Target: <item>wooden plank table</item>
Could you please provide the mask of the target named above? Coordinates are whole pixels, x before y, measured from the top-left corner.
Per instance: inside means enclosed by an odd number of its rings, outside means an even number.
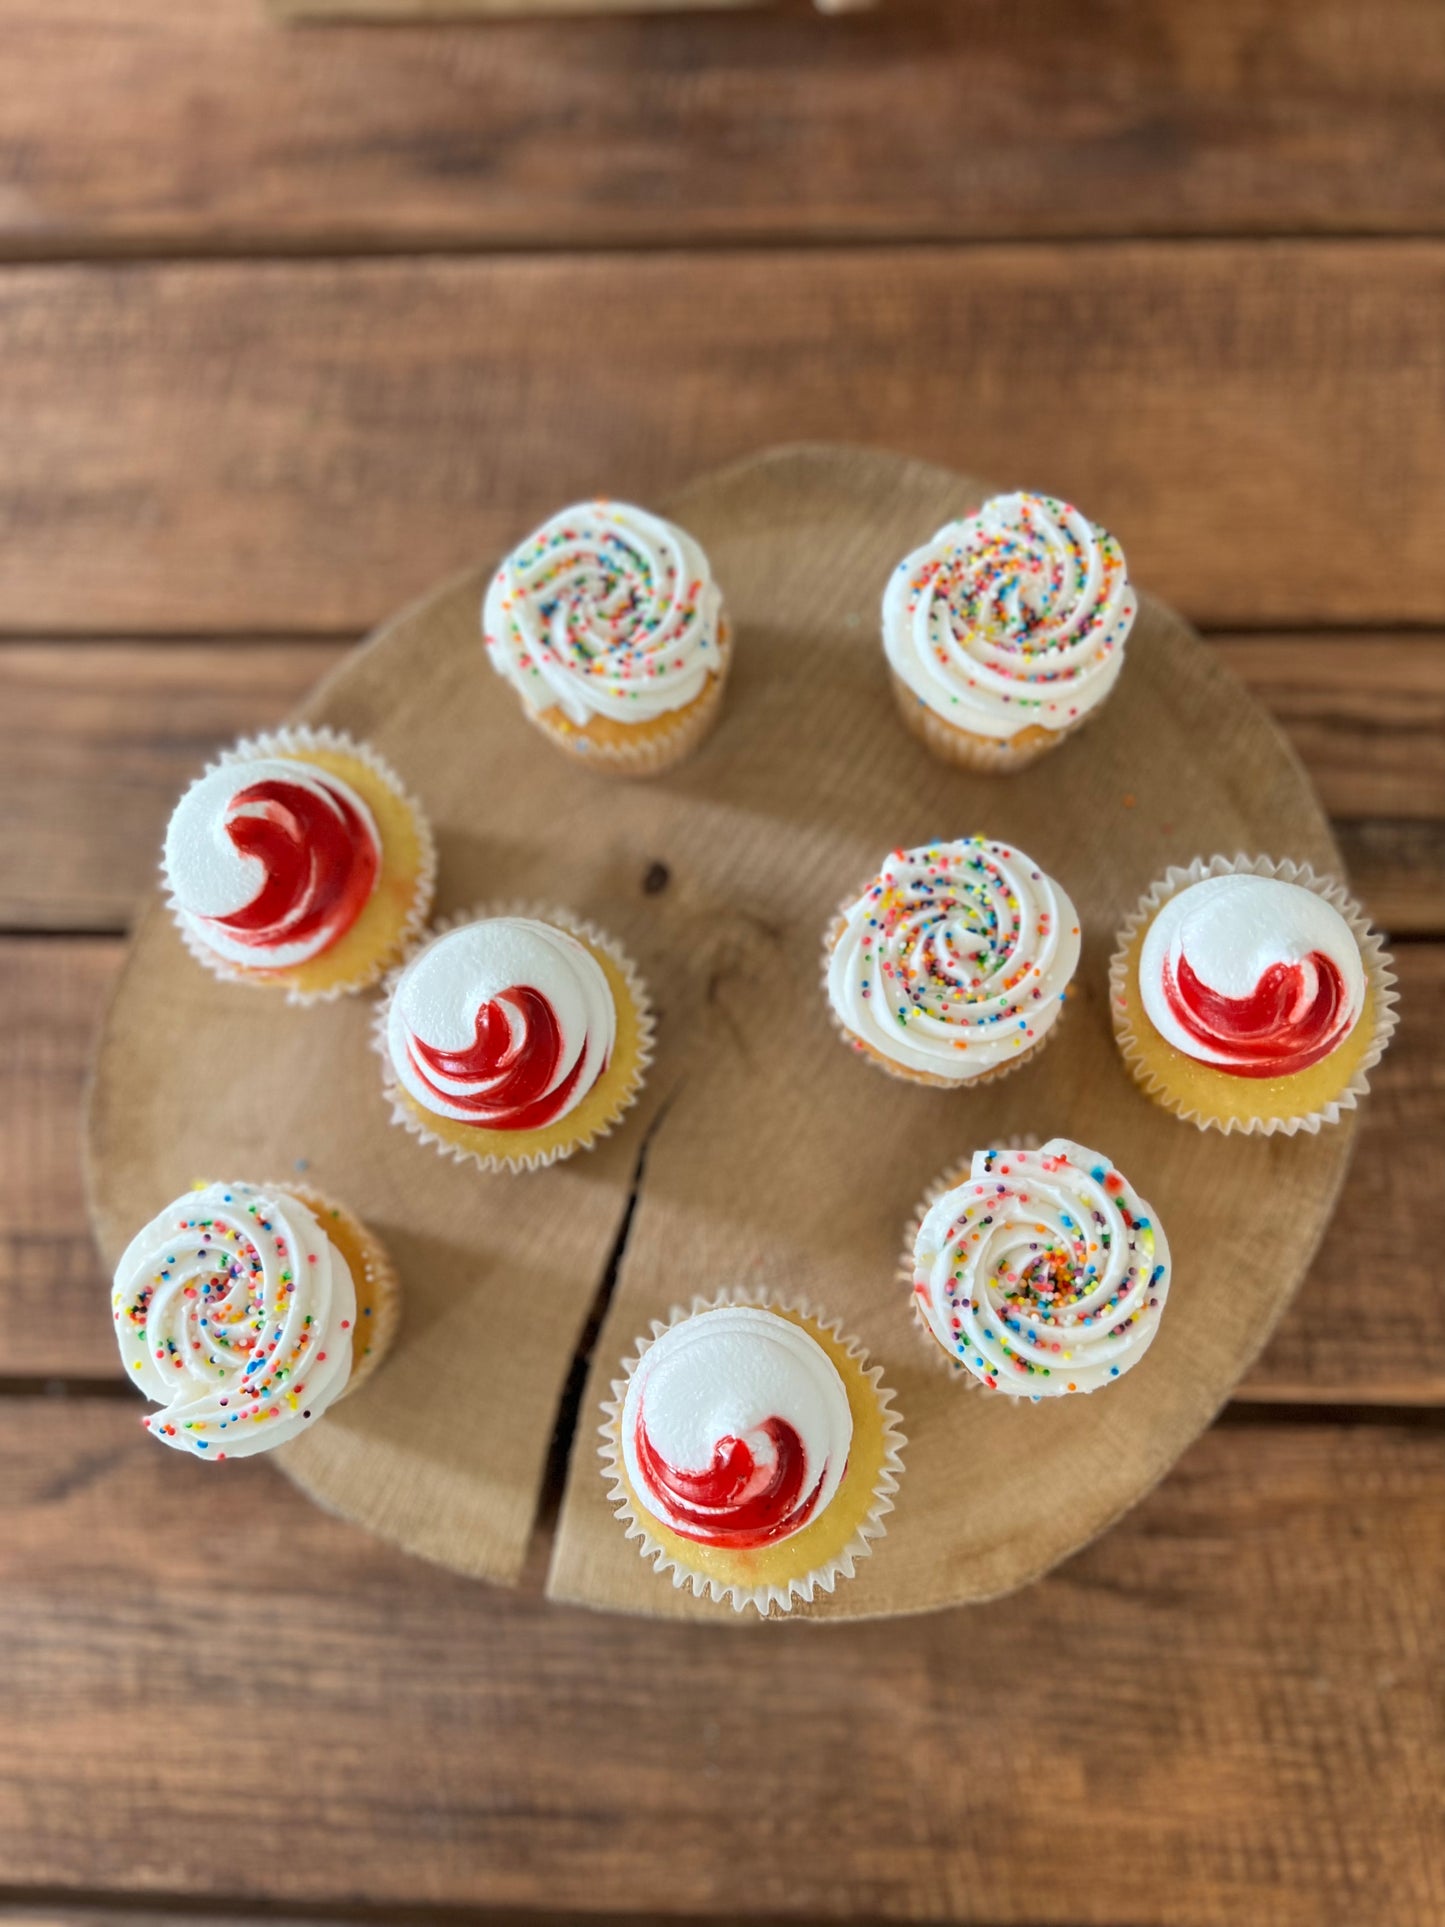
[[[672,19],[282,30],[254,0],[0,0],[0,1507],[0,1915],[13,1921],[947,1918],[989,1924],[1422,1923],[1445,1920],[1445,1455],[1445,334],[1445,14],[1433,0],[1144,0],[1132,7],[891,0],[874,14],[821,22],[807,5]],[[490,552],[574,491],[657,493],[699,467],[789,436],[863,440],[1076,495],[1121,534],[1140,578],[1192,616],[1281,719],[1328,804],[1361,894],[1396,942],[1404,1005],[1338,1217],[1306,1288],[1235,1404],[1140,1509],[1100,1543],[1016,1600],[899,1625],[755,1632],[631,1623],[543,1605],[535,1594],[549,1527],[539,1520],[529,1589],[504,1595],[420,1565],[319,1514],[257,1461],[221,1480],[146,1443],[118,1372],[78,1188],[78,1106],[90,1044],[172,797],[215,744],[275,720],[372,623],[448,569]]]

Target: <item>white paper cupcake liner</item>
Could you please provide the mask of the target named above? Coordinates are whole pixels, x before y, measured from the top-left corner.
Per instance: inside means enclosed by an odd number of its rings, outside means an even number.
[[[968,1180],[973,1152],[946,1167],[925,1190],[906,1223],[896,1278],[908,1295],[913,1326],[934,1370],[955,1382],[966,1381],[966,1389],[986,1398],[1002,1400],[1011,1406],[1038,1402],[988,1387],[964,1366],[962,1361],[942,1348],[923,1316],[914,1285],[914,1257],[917,1238],[929,1210],[943,1195]],[[1038,1150],[1041,1140],[1033,1133],[996,1140],[980,1148],[1004,1151]]]
[[[1198,1128],[1258,1135],[1314,1133],[1356,1107],[1369,1088],[1368,1072],[1379,1062],[1398,1024],[1396,981],[1389,954],[1360,907],[1339,881],[1317,875],[1311,866],[1289,860],[1241,855],[1195,859],[1186,867],[1171,866],[1143,897],[1118,934],[1109,972],[1110,1010],[1116,1042],[1132,1075],[1141,1088],[1174,1115]],[[1150,922],[1165,902],[1182,889],[1207,878],[1236,873],[1253,874],[1305,887],[1327,900],[1346,919],[1359,947],[1363,966],[1375,998],[1375,1025],[1368,1049],[1343,1092],[1317,1110],[1300,1116],[1221,1120],[1203,1115],[1169,1094],[1164,1081],[1144,1064],[1128,992],[1128,954],[1142,926]]]
[[[633,961],[616,940],[589,921],[557,907],[522,901],[508,901],[468,907],[435,921],[387,975],[373,1023],[372,1044],[383,1065],[383,1092],[390,1104],[392,1121],[412,1136],[459,1163],[469,1163],[486,1172],[539,1171],[590,1147],[612,1133],[634,1106],[642,1090],[654,1050],[655,1022],[648,991]],[[407,967],[436,939],[465,924],[498,917],[524,917],[550,923],[604,952],[622,975],[635,1012],[638,1032],[637,1062],[627,1086],[618,1094],[612,1114],[574,1140],[547,1150],[513,1154],[486,1152],[457,1144],[433,1130],[407,1096],[394,1071],[387,1040],[389,1013],[398,983]]]
[[[418,840],[419,864],[412,905],[395,942],[403,948],[412,944],[424,928],[435,893],[437,862],[434,838],[426,814],[388,761],[372,748],[332,729],[295,725],[239,741],[206,764],[202,777],[223,766],[270,757],[303,757],[306,750],[319,750],[349,756],[362,763],[401,799],[413,822]],[[169,890],[162,857],[159,867],[166,904],[188,953],[218,979],[284,995],[288,1003],[302,1007],[328,1003],[371,987],[381,974],[374,970],[322,990],[308,991],[236,965],[209,948],[189,924],[175,896]]]
[[[1043,725],[1023,724],[1014,738],[989,739],[953,725],[928,706],[895,671],[891,676],[897,706],[906,728],[940,760],[959,768],[979,773],[1005,775],[1024,770],[1047,756],[1091,720],[1092,711],[1057,731]],[[1034,726],[1046,729],[1045,737],[1020,745],[1015,738]]]
[[[844,1023],[833,1004],[827,987],[832,954],[849,911],[876,879],[871,878],[851,896],[842,900],[825,932],[821,963],[821,986],[832,1029],[855,1057],[890,1077],[915,1087],[964,1092],[996,1083],[1036,1061],[1061,1028],[1072,991],[1072,978],[1048,1028],[1015,1056],[965,1079],[949,1079],[916,1071],[890,1061],[880,1047],[868,1045]]]
[[[882,1385],[882,1365],[869,1365],[867,1349],[805,1300],[790,1300],[761,1291],[731,1290],[710,1298],[696,1296],[688,1307],[674,1306],[665,1320],[652,1320],[649,1335],[636,1339],[632,1353],[621,1360],[623,1376],[611,1382],[611,1398],[602,1402],[601,1444],[598,1449],[603,1476],[610,1483],[609,1498],[629,1540],[637,1540],[639,1553],[661,1575],[669,1575],[675,1589],[690,1587],[696,1597],[708,1597],[716,1604],[730,1603],[736,1614],[752,1607],[763,1618],[788,1614],[797,1602],[811,1603],[818,1593],[831,1594],[840,1578],[853,1578],[858,1561],[871,1555],[876,1543],[886,1536],[885,1515],[892,1510],[907,1439],[893,1405],[894,1393]],[[732,1304],[791,1312],[808,1319],[839,1345],[861,1369],[878,1402],[882,1423],[883,1460],[872,1490],[873,1503],[851,1540],[824,1564],[786,1581],[751,1587],[692,1569],[652,1535],[646,1514],[635,1501],[625,1478],[619,1433],[629,1380],[649,1348],[677,1323],[696,1314]]]

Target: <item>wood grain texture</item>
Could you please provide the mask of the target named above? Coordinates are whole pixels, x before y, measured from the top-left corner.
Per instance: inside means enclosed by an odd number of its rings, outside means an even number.
[[[213,752],[242,734],[275,726],[346,654],[349,645],[298,639],[219,643],[0,643],[0,928],[121,930],[154,877],[164,826],[176,797]],[[1408,638],[1315,636],[1223,639],[1214,645],[1223,659],[1269,707],[1299,753],[1345,843],[1352,884],[1377,920],[1393,933],[1445,933],[1445,636],[1425,634]]]
[[[494,25],[471,35],[441,28],[283,32],[255,0],[5,0],[0,9],[0,248],[16,251],[404,248],[809,239],[1241,232],[1440,230],[1445,202],[1445,22],[1432,0],[1221,0],[1208,7],[1039,0],[1026,13],[978,0],[890,0],[869,17],[823,22],[800,0],[737,17]]]
[[[0,1681],[7,1731],[0,1771],[0,1858],[11,1886],[316,1905],[579,1908],[608,1904],[723,1920],[755,1914],[1136,1926],[1435,1927],[1443,1911],[1441,1819],[1445,1465],[1434,1428],[1227,1425],[1210,1432],[1120,1530],[1016,1601],[890,1626],[725,1630],[590,1616],[486,1588],[412,1561],[316,1511],[261,1462],[233,1465],[221,1507],[211,1469],[156,1449],[125,1403],[9,1400],[0,1405]],[[1026,1827],[1046,1790],[1047,1828]]]
[[[14,633],[358,632],[449,572],[504,550],[558,503],[602,490],[651,501],[698,468],[792,438],[847,436],[1068,495],[1120,536],[1137,578],[1204,625],[1240,627],[1445,621],[1445,548],[1438,539],[1445,470],[1445,241],[1323,244],[1000,247],[528,259],[14,269],[0,281],[0,433],[8,454],[0,496],[0,627]]]

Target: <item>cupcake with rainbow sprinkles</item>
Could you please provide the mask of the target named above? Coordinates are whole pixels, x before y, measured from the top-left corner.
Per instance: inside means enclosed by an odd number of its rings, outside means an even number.
[[[963,768],[1004,773],[1024,768],[1065,740],[1103,703],[1117,682],[1138,607],[1119,542],[1076,509],[1050,496],[1016,493],[992,498],[974,513],[946,525],[894,569],[882,601],[883,640],[899,708],[906,725],[939,757]]]
[[[159,1410],[142,1421],[153,1436],[167,1445],[213,1462],[273,1450],[308,1428],[374,1372],[394,1339],[400,1315],[400,1288],[394,1269],[376,1237],[350,1212],[307,1186],[257,1186],[237,1182],[200,1185],[165,1208],[133,1238],[116,1268],[112,1297],[113,1323],[126,1372]]]
[[[1065,890],[1017,846],[970,837],[891,852],[857,896],[844,904],[825,941],[824,985],[835,1027],[858,1054],[892,1076],[944,1089],[978,1085],[1010,1073],[1035,1056],[1055,1031],[1080,954],[1079,916]]]
[[[911,1282],[915,1315],[933,1351],[986,1390],[1028,1402],[1096,1391],[1115,1382],[1138,1364],[1155,1339],[1170,1287],[1170,1246],[1155,1213],[1108,1158],[1066,1138],[1054,1138],[1038,1149],[994,1148],[976,1152],[967,1166],[940,1180],[924,1198],[908,1234],[903,1266]]]
[[[717,721],[732,650],[729,627],[706,555],[693,536],[662,518],[626,503],[601,500],[566,508],[538,528],[505,559],[487,589],[482,614],[483,637],[492,667],[515,689],[527,718],[554,746],[573,759],[612,774],[645,777],[673,766],[695,749]]]

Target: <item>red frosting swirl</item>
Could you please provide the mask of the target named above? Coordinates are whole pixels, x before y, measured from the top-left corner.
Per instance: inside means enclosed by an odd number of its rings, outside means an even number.
[[[638,1464],[645,1478],[668,1503],[668,1523],[679,1535],[702,1544],[739,1549],[759,1547],[790,1535],[807,1522],[817,1503],[827,1466],[810,1492],[802,1492],[806,1455],[797,1431],[783,1419],[769,1418],[757,1429],[772,1443],[772,1462],[759,1464],[748,1440],[727,1436],[718,1441],[711,1464],[701,1471],[686,1471],[671,1466],[658,1454],[640,1417],[634,1434]]]
[[[260,862],[265,874],[259,892],[239,911],[202,920],[242,945],[262,950],[319,942],[317,949],[330,947],[354,924],[374,890],[381,855],[372,828],[348,795],[315,772],[302,781],[267,777],[236,792],[227,806],[224,829],[240,855]]]
[[[533,986],[513,986],[482,1005],[475,1015],[473,1044],[462,1050],[452,1051],[429,1045],[410,1032],[407,1041],[410,1062],[421,1082],[434,1096],[486,1128],[514,1131],[538,1129],[552,1122],[568,1108],[587,1056],[585,1038],[570,1072],[553,1089],[552,1082],[564,1050],[561,1027],[550,1001]]]
[[[1248,994],[1234,999],[1206,985],[1182,954],[1176,972],[1166,960],[1161,981],[1169,1010],[1191,1039],[1204,1048],[1219,1069],[1240,1077],[1265,1078],[1297,1073],[1326,1057],[1350,1028],[1351,1012],[1344,979],[1333,959],[1316,950],[1302,960],[1271,963]]]

